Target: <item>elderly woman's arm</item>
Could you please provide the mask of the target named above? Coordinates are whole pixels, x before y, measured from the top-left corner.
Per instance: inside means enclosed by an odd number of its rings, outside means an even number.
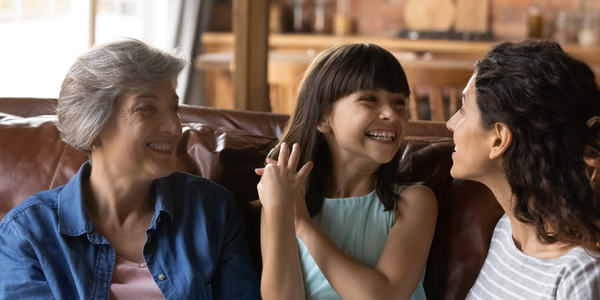
[[[228,206],[224,234],[223,242],[219,256],[219,262],[212,282],[213,286],[213,291],[215,299],[260,299],[259,284],[259,276],[253,268],[244,227],[244,218],[242,213],[232,196],[231,201],[227,201]]]
[[[54,299],[53,294],[44,274],[39,260],[28,241],[24,240],[18,229],[9,222],[2,222],[0,225],[0,293],[3,299]]]

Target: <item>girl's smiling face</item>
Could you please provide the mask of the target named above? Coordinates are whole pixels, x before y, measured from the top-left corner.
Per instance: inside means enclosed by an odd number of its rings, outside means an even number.
[[[498,169],[498,165],[494,163],[490,157],[491,147],[495,138],[492,130],[486,130],[483,126],[481,120],[481,114],[477,103],[476,96],[475,81],[476,75],[473,75],[467,85],[463,92],[462,99],[463,104],[461,108],[447,123],[447,128],[452,131],[455,145],[455,152],[452,154],[453,164],[451,171],[451,176],[458,179],[468,179],[482,182],[481,181],[485,175],[487,175],[492,168]]]
[[[382,164],[389,162],[400,149],[408,123],[408,119],[406,111],[406,96],[401,93],[392,93],[382,90],[359,90],[336,101],[333,105],[331,114],[319,125],[318,130],[325,134],[332,157],[339,163],[357,162],[363,166],[377,168]]]

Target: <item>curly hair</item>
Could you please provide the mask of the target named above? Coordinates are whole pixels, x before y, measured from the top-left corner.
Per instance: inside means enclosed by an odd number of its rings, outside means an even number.
[[[175,50],[167,52],[155,48],[139,40],[127,38],[95,46],[80,56],[68,71],[62,84],[56,111],[58,118],[57,126],[62,138],[66,143],[90,156],[92,143],[102,129],[106,127],[112,118],[115,103],[120,97],[145,92],[160,82],[171,79],[175,82],[179,73],[189,63],[189,59]]]
[[[497,45],[476,63],[475,83],[477,104],[481,114],[482,127],[490,129],[497,123],[504,123],[510,128],[513,138],[502,159],[502,166],[513,194],[513,213],[518,220],[533,226],[540,241],[547,243],[559,242],[577,245],[596,251],[600,250],[600,125],[595,123],[588,127],[587,121],[600,114],[600,93],[594,73],[587,64],[565,53],[559,44],[550,41],[536,40],[528,40],[518,43],[504,43]]]
[[[321,208],[324,199],[325,189],[324,184],[329,175],[329,150],[323,134],[317,130],[317,126],[331,113],[333,105],[337,100],[360,90],[375,90],[379,89],[394,93],[402,93],[407,97],[411,94],[405,74],[398,60],[388,51],[374,44],[368,43],[355,43],[338,45],[322,52],[315,58],[303,76],[296,99],[296,105],[289,121],[277,145],[268,157],[277,158],[281,143],[285,142],[291,145],[299,142],[301,153],[299,167],[310,161],[314,161],[314,166],[307,178],[305,184],[307,207],[311,216],[315,216]],[[390,162],[383,164],[375,174],[375,183],[378,196],[386,211],[394,208],[399,195],[395,192],[395,176],[407,167],[409,163],[406,159],[400,164],[402,152],[400,150]]]

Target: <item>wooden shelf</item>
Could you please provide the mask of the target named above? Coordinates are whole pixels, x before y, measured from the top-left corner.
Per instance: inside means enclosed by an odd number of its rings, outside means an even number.
[[[272,112],[289,113],[294,105],[293,100],[300,77],[314,56],[321,51],[336,44],[345,43],[368,42],[374,43],[393,53],[403,66],[413,93],[417,95],[417,87],[428,86],[429,111],[432,119],[441,121],[449,118],[460,105],[460,92],[470,77],[474,68],[474,62],[491,49],[496,42],[478,42],[439,40],[418,40],[373,38],[354,36],[343,37],[318,35],[270,34],[268,42],[268,75],[267,80],[270,87],[269,97]],[[206,93],[207,105],[225,108],[236,108],[232,96],[232,74],[235,70],[233,58],[234,35],[226,33],[204,33],[202,37],[204,53],[196,58],[196,68],[206,71]],[[564,50],[590,64],[597,74],[600,74],[600,47],[585,48],[574,45],[565,45]],[[442,92],[447,93],[449,87],[449,104],[444,104],[442,100]],[[410,103],[413,111],[417,111],[416,98],[411,97]],[[440,107],[450,105],[446,112]],[[413,119],[417,119],[419,115],[413,115]]]
[[[329,35],[282,34],[269,34],[269,47],[271,50],[284,51],[313,51],[318,52],[339,43],[369,42],[377,44],[390,51],[399,51],[429,53],[436,58],[467,58],[476,59],[489,51],[492,46],[499,42],[481,42],[465,41],[443,40],[415,40],[396,38],[374,38],[359,36],[353,36],[341,37]],[[229,33],[212,33],[208,32],[203,34],[202,41],[205,48],[205,53],[231,51],[234,43],[233,35]],[[576,45],[564,45],[564,50],[569,53],[593,65],[600,65],[600,47],[583,47]]]

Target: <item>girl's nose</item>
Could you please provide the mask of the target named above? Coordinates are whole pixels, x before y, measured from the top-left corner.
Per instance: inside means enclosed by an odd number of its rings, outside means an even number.
[[[382,107],[382,112],[381,110],[380,117],[384,120],[388,120],[392,121],[398,118],[398,112],[392,107],[388,105]]]

